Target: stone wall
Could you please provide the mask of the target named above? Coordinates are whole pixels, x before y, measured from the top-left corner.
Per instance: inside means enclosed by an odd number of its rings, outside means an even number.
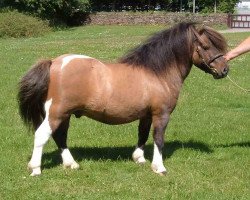
[[[186,21],[192,21],[202,23],[206,25],[226,25],[227,23],[227,14],[205,14],[207,15],[202,14],[184,13],[150,12],[97,12],[99,13],[92,14],[90,15],[90,19],[89,24],[108,25],[114,24],[121,25],[155,25],[157,24],[162,25],[166,24],[171,25],[179,22]]]

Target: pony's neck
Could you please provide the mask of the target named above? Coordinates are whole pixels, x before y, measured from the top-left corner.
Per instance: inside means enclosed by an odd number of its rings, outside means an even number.
[[[183,83],[186,78],[189,74],[191,70],[193,64],[191,60],[185,60],[185,62],[177,64],[175,64],[171,67],[166,68],[166,73],[169,79],[174,80],[172,81],[177,81],[181,83]]]
[[[181,67],[180,72],[183,82],[189,74],[191,70],[193,63],[190,61],[191,62],[187,63]]]
[[[183,84],[186,78],[190,72],[192,67],[192,63],[186,63],[188,64],[183,64],[177,68],[178,67],[174,67],[168,70],[166,77],[164,80],[165,83],[162,84],[166,84],[171,91],[171,93],[177,100],[179,95],[179,94]]]

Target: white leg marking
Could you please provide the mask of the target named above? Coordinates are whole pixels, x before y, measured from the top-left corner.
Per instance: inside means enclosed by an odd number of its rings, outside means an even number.
[[[90,58],[91,58],[91,57],[83,55],[70,55],[65,57],[62,59],[62,63],[61,68],[62,70],[68,63],[74,59],[79,58],[84,58],[82,59]]]
[[[132,157],[135,163],[142,164],[144,164],[146,161],[144,155],[144,150],[140,149],[142,148],[137,147],[134,152],[133,151]]]
[[[77,169],[79,168],[79,164],[77,163],[76,162],[72,156],[69,150],[70,149],[63,149],[61,156],[62,156],[63,164],[66,169],[68,167],[72,169]]]
[[[46,116],[44,120],[35,133],[34,146],[32,157],[28,165],[28,169],[29,167],[32,171],[31,176],[33,176],[40,175],[41,173],[41,168],[40,170],[43,147],[46,144],[50,137],[52,133],[51,127],[50,127],[48,119],[49,115],[49,110],[52,103],[52,98],[45,103],[45,110]]]
[[[154,147],[153,160],[151,166],[152,169],[155,173],[162,174],[166,173],[166,169],[163,164],[163,161],[161,152],[160,152],[158,147],[154,142]]]

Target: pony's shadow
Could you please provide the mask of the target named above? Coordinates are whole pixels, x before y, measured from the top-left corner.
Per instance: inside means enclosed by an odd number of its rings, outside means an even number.
[[[135,148],[134,146],[126,146],[122,147],[77,147],[69,148],[75,160],[79,162],[83,160],[110,160],[114,161],[125,160],[132,160],[131,155]],[[169,158],[179,149],[189,149],[197,151],[204,153],[212,153],[213,151],[208,145],[202,142],[194,141],[191,140],[187,142],[183,142],[176,140],[177,141],[166,142],[164,148],[163,157],[164,159]],[[43,157],[43,168],[52,168],[62,163],[60,153],[57,149],[56,151],[45,153]],[[145,147],[145,156],[147,159],[152,158],[153,149],[153,145],[151,143]]]
[[[238,147],[250,147],[250,141],[246,141],[246,142],[235,143],[229,144],[222,144],[214,145],[215,148],[223,148]]]
[[[71,152],[75,159],[75,160],[79,162],[83,160],[110,160],[114,161],[125,160],[132,160],[131,155],[135,148],[134,146],[126,146],[124,147],[76,147],[70,148]],[[174,152],[180,149],[184,149],[197,151],[208,154],[213,152],[212,148],[208,145],[202,142],[194,141],[191,140],[187,142],[183,142],[176,140],[175,141],[167,142],[165,144],[163,155],[163,159],[170,158],[174,153]],[[49,169],[47,168],[52,168],[61,164],[60,151],[56,150],[52,152],[45,153],[43,157],[43,167]],[[223,144],[214,145],[213,148],[217,148],[246,147],[250,147],[250,142],[243,142],[239,143]],[[153,146],[152,144],[148,144],[145,149],[145,156],[147,159],[152,158]]]

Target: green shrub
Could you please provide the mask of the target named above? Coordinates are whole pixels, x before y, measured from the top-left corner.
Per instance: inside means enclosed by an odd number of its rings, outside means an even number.
[[[51,29],[48,24],[48,23],[37,18],[20,13],[16,11],[8,11],[6,12],[0,13],[0,37],[12,37],[16,38],[21,37],[34,37],[42,35],[51,31]]]
[[[90,5],[89,0],[72,0],[68,1],[62,0],[21,0],[16,1],[10,0],[3,0],[3,4],[2,7],[8,7],[16,9],[22,12],[27,12],[39,17],[44,18],[50,20],[52,24],[66,24],[72,26],[85,24],[87,19],[88,21],[88,16],[90,9]],[[0,6],[1,8],[1,3]]]

